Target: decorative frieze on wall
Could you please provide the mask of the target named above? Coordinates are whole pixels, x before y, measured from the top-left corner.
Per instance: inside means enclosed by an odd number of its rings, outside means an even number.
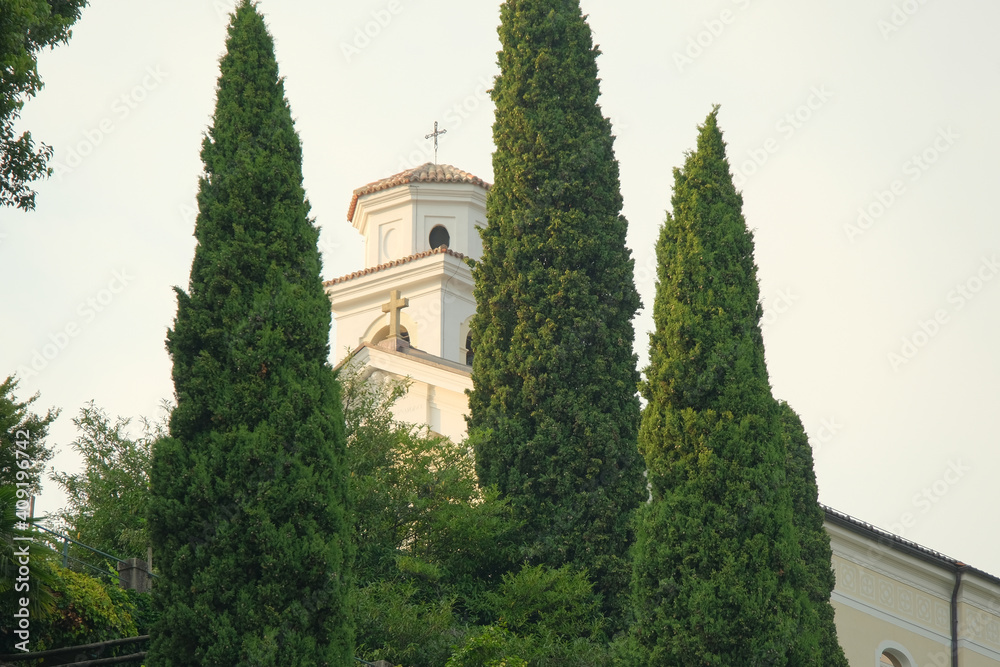
[[[995,650],[1000,651],[1000,621],[995,612],[984,611],[966,604],[959,604],[959,636]]]
[[[836,590],[839,594],[884,612],[889,615],[908,622],[944,637],[951,637],[950,617],[950,597],[936,594],[901,581],[886,572],[872,569],[835,554],[832,561],[836,579]],[[979,604],[961,594],[959,601],[959,637],[995,651],[1000,651],[1000,599],[996,609],[983,608]],[[900,579],[913,573],[900,571]],[[880,561],[879,565],[888,569],[888,563]]]
[[[946,636],[950,635],[950,601],[905,584],[884,574],[869,569],[836,555],[832,558],[836,579],[836,591],[846,596],[873,607],[878,608],[887,613]]]

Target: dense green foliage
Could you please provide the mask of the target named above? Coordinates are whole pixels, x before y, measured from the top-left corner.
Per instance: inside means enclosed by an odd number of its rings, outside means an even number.
[[[610,645],[604,632],[607,620],[600,612],[600,600],[586,574],[566,565],[558,569],[529,565],[505,576],[500,586],[486,596],[484,620],[491,624],[468,628],[461,642],[455,646],[446,664],[451,667],[477,667],[488,665],[512,667],[517,666],[573,665],[578,667],[616,665],[616,646]]]
[[[570,563],[589,572],[610,609],[615,609],[628,583],[629,516],[644,496],[641,459],[636,448],[639,406],[635,390],[638,378],[631,320],[640,303],[633,282],[633,262],[625,245],[627,222],[620,213],[622,205],[611,127],[598,106],[597,51],[577,0],[509,0],[501,6],[499,74],[491,95],[496,105],[494,169],[495,181],[487,200],[488,227],[482,231],[484,253],[473,269],[478,312],[472,322],[474,392],[470,396],[469,434],[482,484],[496,486],[524,524],[522,546],[527,560],[555,567]]]
[[[201,148],[205,169],[198,194],[197,243],[188,292],[178,289],[178,312],[168,339],[177,403],[170,420],[170,437],[155,443],[151,476],[150,531],[160,574],[155,596],[160,612],[147,665],[350,665],[353,659],[350,499],[339,385],[328,364],[331,312],[321,283],[317,228],[311,222],[302,184],[301,150],[275,59],[272,39],[254,4],[242,0],[229,23],[226,53],[222,59],[214,119]]]
[[[47,164],[53,152],[52,148],[44,144],[36,148],[29,131],[15,137],[14,126],[27,98],[35,96],[43,85],[37,70],[37,54],[44,48],[67,42],[70,37],[70,28],[77,20],[83,7],[88,4],[87,0],[0,0],[0,207],[14,206],[29,211],[35,207],[35,194],[29,183],[52,173]]]
[[[136,620],[141,603],[140,598],[149,596],[119,588],[116,576],[103,579],[80,573],[58,566],[53,566],[54,575],[52,587],[56,602],[56,611],[36,627],[32,635],[31,650],[37,651],[85,644],[120,638],[138,636],[140,632]],[[127,653],[132,651],[123,647],[114,650],[118,652]],[[90,656],[78,656],[81,660]]]
[[[786,476],[786,441],[779,406],[771,394],[759,321],[761,313],[752,238],[742,214],[742,198],[733,185],[715,108],[700,129],[696,150],[687,156],[683,169],[676,169],[672,204],[657,245],[658,280],[654,310],[655,332],[650,335],[650,362],[642,389],[648,404],[643,413],[639,442],[649,470],[653,500],[639,513],[633,579],[637,637],[648,665],[792,665],[796,667],[829,664],[820,652],[820,614],[810,598],[810,572],[802,558],[792,496],[797,484]]]
[[[62,648],[148,634],[151,620],[151,594],[119,589],[116,575],[109,570],[107,577],[99,578],[67,569],[40,558],[38,567],[43,568],[47,591],[52,595],[52,603],[45,613],[32,616],[29,641],[26,647],[33,652]],[[142,645],[124,645],[91,649],[62,657],[83,660],[133,653],[145,649]],[[11,620],[6,613],[0,620],[0,653],[18,653],[15,644],[19,639],[13,637],[7,626]]]
[[[443,585],[452,594],[471,599],[484,588],[498,584],[501,575],[512,567],[515,524],[510,520],[508,504],[497,499],[494,490],[478,488],[469,449],[444,437],[427,435],[423,428],[397,421],[391,413],[393,404],[406,393],[407,383],[365,377],[358,366],[350,361],[337,371],[344,390],[344,407],[350,471],[355,493],[356,579],[362,585],[406,576],[426,583],[426,593],[437,592]]]
[[[547,635],[569,640],[580,638],[600,640],[604,629],[604,619],[600,616],[599,599],[594,594],[585,572],[576,572],[568,565],[555,570],[540,566],[526,566],[517,572],[505,575],[497,591],[488,595],[491,610],[498,622],[515,633]]]
[[[478,488],[468,448],[393,419],[391,407],[406,391],[406,382],[369,378],[351,361],[337,371],[343,385],[350,468],[356,494],[357,590],[356,605],[358,656],[370,661],[381,659],[411,667],[438,667],[453,659],[459,664],[473,664],[486,653],[507,664],[607,664],[609,654],[599,600],[585,574],[566,566],[554,571],[540,566],[519,568],[515,561],[518,525],[511,519],[509,503],[498,498],[495,488]]]
[[[501,625],[472,628],[468,637],[452,654],[446,663],[446,667],[546,667],[550,665],[572,665],[576,667],[607,667],[620,664],[630,664],[616,659],[615,647],[582,639],[566,641],[547,635],[532,634],[526,635],[516,635]]]
[[[355,495],[355,519],[357,598],[358,655],[369,660],[383,659],[416,667],[443,665],[455,643],[467,632],[465,626],[479,616],[478,601],[511,567],[514,524],[509,518],[509,507],[490,489],[477,488],[471,456],[465,447],[395,419],[391,407],[408,391],[406,382],[368,377],[350,360],[337,372],[344,389],[344,411],[348,440],[348,456]]]
[[[786,450],[786,473],[791,492],[795,525],[799,536],[801,555],[806,565],[806,579],[805,589],[818,616],[820,649],[824,667],[848,667],[848,662],[838,641],[833,608],[829,600],[836,583],[831,564],[832,554],[829,535],[824,526],[824,513],[818,502],[818,489],[815,474],[812,448],[800,419],[794,410],[785,402],[778,402]]]
[[[36,496],[40,491],[41,478],[45,465],[53,456],[53,450],[44,443],[49,427],[59,414],[58,410],[49,409],[44,417],[29,411],[30,405],[38,399],[38,394],[24,401],[18,400],[15,394],[18,382],[14,376],[9,376],[0,386],[0,486],[23,484],[28,485],[18,487]]]
[[[520,571],[506,576],[501,584],[483,592],[474,602],[474,613],[462,606],[468,603],[446,580],[436,580],[436,592],[416,573],[403,571],[395,579],[379,581],[361,588],[358,595],[359,656],[369,660],[383,659],[410,667],[438,667],[445,664],[474,667],[490,664],[520,664],[538,666],[561,664],[580,666],[614,664],[616,645],[610,645],[603,631],[608,622],[599,610],[600,601],[586,575],[572,570],[569,565],[554,571],[541,566],[526,566]]]
[[[19,652],[24,649],[39,651],[138,635],[139,631],[148,632],[151,609],[150,595],[121,590],[114,570],[108,570],[104,580],[72,571],[56,564],[57,555],[39,532],[25,528],[25,522],[15,512],[16,502],[15,487],[3,485],[0,489],[0,609],[5,610],[0,619],[0,654]],[[14,611],[20,611],[22,600],[28,600],[28,637],[17,636],[14,631],[20,627]],[[24,575],[23,566],[29,571]]]
[[[369,661],[386,660],[395,665],[402,664],[408,667],[436,667],[443,664],[451,653],[452,647],[467,632],[454,608],[454,600],[448,595],[428,597],[422,594],[417,581],[396,578],[368,583],[358,588],[355,615],[358,632],[357,656]]]
[[[68,533],[83,544],[120,558],[145,558],[150,544],[147,523],[149,474],[153,443],[165,434],[165,424],[142,419],[140,433],[134,437],[129,431],[130,419],[119,417],[113,421],[107,413],[90,402],[73,421],[80,433],[71,446],[83,457],[84,471],[75,473],[53,472],[52,477],[67,494],[68,506],[58,514]],[[73,557],[96,564],[102,560],[91,552],[74,548]]]

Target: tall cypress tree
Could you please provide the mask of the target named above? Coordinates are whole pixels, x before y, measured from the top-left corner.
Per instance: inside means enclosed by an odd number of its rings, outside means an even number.
[[[633,262],[625,245],[627,222],[621,214],[622,200],[610,123],[598,107],[597,51],[577,0],[507,0],[501,7],[499,74],[491,95],[496,105],[493,161],[495,181],[487,199],[488,227],[482,231],[484,255],[474,269],[477,312],[471,327],[475,357],[468,426],[481,482],[498,486],[524,524],[525,554],[531,561],[556,566],[568,563],[587,568],[610,605],[628,588],[628,516],[646,494],[636,442],[639,410],[632,319],[640,304],[633,280]]]
[[[188,292],[178,289],[178,312],[166,345],[172,356],[177,405],[170,422],[170,437],[154,446],[150,524],[155,557],[160,572],[155,595],[161,615],[155,629],[148,665],[351,665],[353,635],[348,605],[351,557],[344,429],[338,386],[328,363],[331,312],[321,284],[317,229],[311,221],[302,183],[301,148],[278,72],[272,40],[254,3],[243,0],[232,16],[218,84],[214,119],[201,148],[205,169],[198,196],[197,245]]]
[[[838,641],[833,608],[829,600],[836,583],[832,567],[832,552],[829,535],[824,526],[824,513],[818,502],[818,488],[815,475],[812,450],[805,430],[797,413],[786,402],[779,402],[780,415],[786,450],[786,473],[792,498],[794,522],[798,533],[801,552],[806,568],[806,579],[805,588],[817,616],[820,649],[824,667],[850,667]]]
[[[802,487],[785,472],[789,461],[781,409],[771,394],[759,321],[762,314],[753,253],[753,240],[742,214],[742,199],[733,184],[715,108],[700,129],[696,150],[687,156],[683,169],[676,169],[672,206],[657,243],[658,279],[654,309],[655,332],[650,336],[650,361],[642,391],[649,403],[643,412],[639,441],[649,472],[653,500],[639,513],[632,591],[637,619],[634,630],[652,665],[805,666],[842,664],[822,654],[820,622],[793,512],[793,487],[803,503]]]

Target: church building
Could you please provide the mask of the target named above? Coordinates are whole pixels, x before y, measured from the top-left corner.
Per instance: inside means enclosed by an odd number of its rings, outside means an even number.
[[[355,189],[348,211],[348,219],[365,239],[365,269],[324,283],[336,322],[335,363],[340,364],[351,354],[366,376],[409,378],[410,390],[393,411],[399,420],[423,425],[456,441],[465,437],[466,390],[472,390],[469,324],[475,309],[472,273],[465,259],[480,259],[483,250],[478,229],[486,227],[486,197],[490,184],[452,166],[429,163]],[[831,539],[836,585],[832,597],[840,641],[851,667],[994,667],[1000,665],[1000,578],[826,507],[826,527]]]
[[[486,226],[486,196],[489,185],[475,176],[448,165],[428,163],[354,190],[347,218],[365,239],[365,269],[325,283],[336,322],[335,363],[339,364],[351,353],[366,373],[410,379],[409,393],[395,406],[398,419],[428,426],[431,431],[458,441],[465,436],[466,390],[472,390],[469,324],[475,309],[472,272],[465,258],[477,259],[483,254],[479,228]]]

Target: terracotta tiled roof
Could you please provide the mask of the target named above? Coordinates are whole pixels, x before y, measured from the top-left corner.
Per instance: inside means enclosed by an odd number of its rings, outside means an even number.
[[[463,260],[467,257],[464,254],[451,250],[446,246],[442,246],[435,249],[426,251],[408,256],[392,261],[351,273],[347,275],[324,282],[324,286],[331,286],[337,284],[362,276],[378,272],[393,267],[438,254],[446,254]]]
[[[426,163],[419,166],[378,181],[373,182],[355,190],[350,204],[347,219],[352,222],[359,198],[365,195],[389,189],[405,184],[425,182],[432,183],[466,183],[476,185],[488,190],[491,186],[481,179],[469,173],[450,165],[442,164]]]

